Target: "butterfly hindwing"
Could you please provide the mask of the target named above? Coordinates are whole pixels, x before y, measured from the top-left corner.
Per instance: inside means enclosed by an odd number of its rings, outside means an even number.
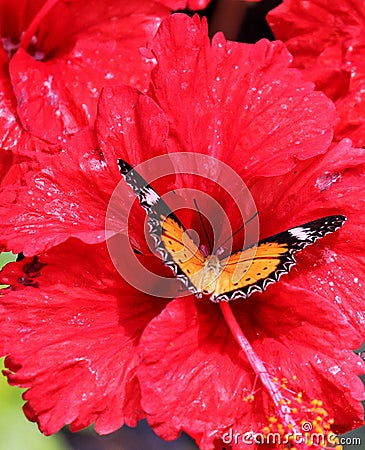
[[[215,291],[210,300],[216,302],[233,300],[237,298],[245,298],[256,291],[264,291],[268,285],[277,281],[283,274],[288,273],[290,269],[295,263],[294,253],[301,250],[306,246],[312,244],[318,239],[335,231],[342,226],[347,218],[337,214],[336,216],[329,216],[309,222],[259,241],[257,247],[248,248],[234,254],[222,261],[223,269],[218,278]]]
[[[176,277],[180,279],[189,290],[196,294],[197,290],[195,280],[198,278],[203,266],[204,257],[180,221],[165,202],[138,172],[122,159],[118,159],[118,164],[120,171],[137,196],[141,205],[147,212],[150,233],[154,240],[156,245],[156,249],[161,255],[165,264],[172,269]]]

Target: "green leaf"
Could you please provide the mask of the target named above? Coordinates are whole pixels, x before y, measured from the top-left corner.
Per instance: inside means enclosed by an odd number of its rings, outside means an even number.
[[[4,253],[0,253],[0,271],[7,263],[15,261],[17,257],[17,255],[12,253],[13,252],[2,252]],[[7,287],[7,285],[1,285],[0,283],[0,289],[3,288]]]
[[[40,433],[36,424],[29,422],[24,415],[22,408],[24,402],[21,397],[23,391],[19,388],[9,386],[5,377],[0,376],[0,448],[6,448],[6,450],[17,450],[21,449],[28,450],[65,450],[66,447],[62,441],[61,436],[56,435],[47,437]],[[3,358],[0,361],[0,369],[4,369]]]

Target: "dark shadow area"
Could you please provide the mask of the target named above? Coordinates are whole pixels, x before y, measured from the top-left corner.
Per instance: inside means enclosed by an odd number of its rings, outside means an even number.
[[[154,433],[145,420],[143,420],[134,429],[126,426],[115,432],[105,436],[100,436],[90,429],[76,433],[72,433],[68,428],[64,428],[61,432],[62,436],[67,443],[70,450],[199,450],[193,440],[183,433],[176,441],[165,441],[160,438]]]

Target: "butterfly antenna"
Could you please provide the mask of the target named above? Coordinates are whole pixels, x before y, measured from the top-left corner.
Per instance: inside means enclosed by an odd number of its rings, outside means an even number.
[[[198,212],[201,224],[204,231],[204,233],[208,243],[209,249],[210,254],[211,254],[213,249],[208,233],[204,223],[202,214],[198,206],[196,199],[193,200],[193,201]]]
[[[252,216],[248,219],[248,220],[244,222],[242,226],[241,226],[232,234],[220,244],[220,247],[222,247],[231,239],[238,233],[250,222],[256,217],[258,216],[258,212],[257,212]]]

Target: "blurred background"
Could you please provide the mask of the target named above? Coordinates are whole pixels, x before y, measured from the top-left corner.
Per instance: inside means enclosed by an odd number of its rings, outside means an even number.
[[[78,433],[71,433],[66,427],[54,436],[47,437],[39,432],[37,426],[26,419],[22,411],[22,390],[8,385],[5,377],[0,376],[0,450],[143,450],[198,450],[193,440],[183,434],[178,440],[171,442],[166,442],[157,437],[144,420],[135,428],[124,427],[116,432],[106,436],[99,436],[90,428]],[[207,9],[199,12],[200,15],[208,18],[211,36],[218,31],[223,31],[227,39],[244,42],[253,43],[262,38],[274,39],[265,19],[266,13],[282,2],[278,0],[263,0],[258,3],[248,3],[242,0],[213,0]],[[359,446],[352,444],[343,446],[344,450],[365,449],[365,427],[347,434],[346,436],[358,437],[362,440]],[[8,262],[15,260],[15,256],[4,252],[0,257],[0,268]],[[185,11],[188,15],[192,15],[191,11]],[[4,362],[0,359],[2,370]]]

